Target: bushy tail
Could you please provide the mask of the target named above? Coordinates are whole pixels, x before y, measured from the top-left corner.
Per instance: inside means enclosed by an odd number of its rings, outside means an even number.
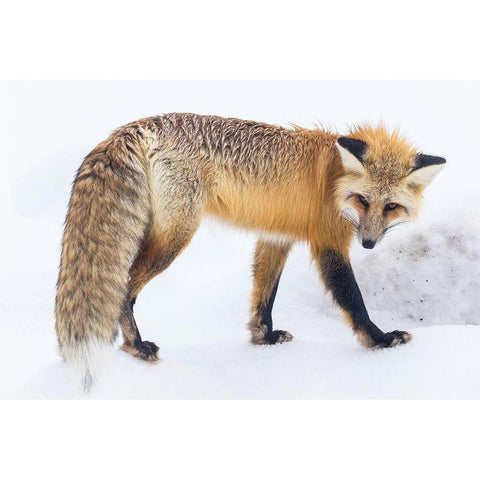
[[[141,143],[132,135],[113,135],[88,155],[81,166],[74,182],[65,225],[55,307],[56,328],[61,356],[74,367],[80,377],[84,390],[89,391],[104,350],[114,341],[117,334],[119,321],[127,296],[129,269],[136,254],[148,224],[151,211],[145,165],[141,158]]]

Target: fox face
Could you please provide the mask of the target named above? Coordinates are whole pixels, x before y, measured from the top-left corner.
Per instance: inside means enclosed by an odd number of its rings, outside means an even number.
[[[402,223],[415,220],[419,211],[423,190],[443,167],[446,162],[444,158],[419,153],[397,132],[390,133],[384,128],[359,127],[349,137],[339,137],[336,145],[340,153],[344,174],[339,180],[336,187],[336,201],[340,214],[352,224],[363,246],[371,250],[386,233]]]

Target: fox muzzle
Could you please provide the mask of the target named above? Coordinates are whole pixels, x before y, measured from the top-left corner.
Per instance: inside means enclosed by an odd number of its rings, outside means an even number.
[[[372,240],[362,240],[362,246],[367,249],[373,249],[375,246],[376,242]]]

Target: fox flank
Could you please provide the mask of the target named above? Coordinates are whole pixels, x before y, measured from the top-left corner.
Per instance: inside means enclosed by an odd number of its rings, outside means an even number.
[[[212,216],[236,226],[260,232],[253,263],[253,288],[249,326],[253,344],[273,344],[291,341],[293,337],[289,332],[273,329],[272,310],[281,274],[292,245],[298,241],[307,242],[322,279],[361,343],[370,348],[385,348],[408,342],[412,337],[406,332],[396,331],[384,333],[370,320],[349,261],[349,247],[356,234],[365,248],[371,248],[394,227],[417,216],[423,190],[445,164],[444,158],[420,154],[397,132],[390,133],[383,127],[357,127],[345,136],[317,129],[288,128],[230,118],[173,113],[140,120],[121,127],[92,151],[80,166],[74,182],[65,225],[55,308],[56,324],[60,353],[79,373],[83,387],[87,392],[94,381],[103,352],[114,342],[120,325],[123,338],[122,350],[143,360],[154,363],[158,360],[158,346],[143,340],[137,327],[133,311],[137,297],[147,283],[167,268],[189,243],[204,217]]]

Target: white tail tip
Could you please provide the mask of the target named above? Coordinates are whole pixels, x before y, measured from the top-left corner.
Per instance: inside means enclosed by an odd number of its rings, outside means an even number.
[[[103,343],[96,341],[87,341],[72,345],[63,345],[61,348],[61,353],[67,363],[72,369],[74,374],[76,386],[80,388],[83,392],[88,393],[100,375],[103,368],[108,362],[108,359],[111,355],[113,350],[111,343]]]

